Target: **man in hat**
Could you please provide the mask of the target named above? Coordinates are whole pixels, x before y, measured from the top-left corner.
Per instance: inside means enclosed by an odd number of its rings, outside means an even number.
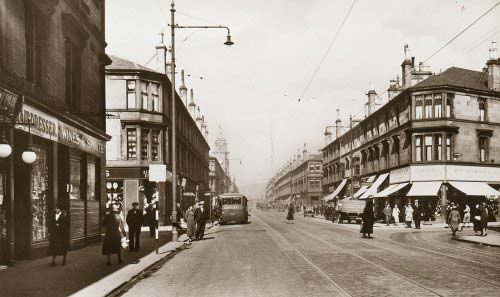
[[[141,229],[143,222],[143,211],[139,207],[139,202],[132,202],[132,209],[128,211],[126,219],[127,224],[129,228],[129,251],[138,252],[140,247],[140,237]]]
[[[424,211],[422,207],[421,205],[420,207],[418,200],[415,200],[414,205],[415,205],[415,209],[413,214],[414,218],[415,226],[416,229],[420,229],[421,221],[421,220],[424,215]]]
[[[207,219],[207,215],[206,211],[204,207],[204,201],[200,201],[202,202],[198,202],[199,206],[195,211],[195,220],[197,225],[196,234],[196,240],[203,240],[204,236],[205,228]]]

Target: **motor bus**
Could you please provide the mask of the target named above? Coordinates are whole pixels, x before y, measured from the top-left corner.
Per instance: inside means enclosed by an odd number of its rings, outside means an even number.
[[[248,199],[244,195],[236,193],[229,193],[225,194],[219,195],[221,206],[220,224],[223,224],[231,222],[244,223],[244,224],[248,223]]]

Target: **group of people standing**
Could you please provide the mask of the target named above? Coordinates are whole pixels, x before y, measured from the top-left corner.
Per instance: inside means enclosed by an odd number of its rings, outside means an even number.
[[[187,228],[186,233],[189,239],[188,240],[189,242],[193,241],[193,236],[197,240],[204,240],[204,235],[206,224],[208,217],[208,213],[204,206],[204,202],[202,201],[196,204],[189,206],[184,215],[184,218],[187,224]]]
[[[400,219],[401,215],[402,215],[407,228],[411,228],[414,221],[415,225],[415,229],[420,229],[422,219],[425,215],[423,207],[420,206],[418,200],[415,200],[413,206],[409,201],[403,210],[403,215],[397,204],[394,205],[394,207],[391,207],[390,203],[386,203],[383,212],[385,217],[385,221],[388,226],[393,222],[395,226],[400,223]]]

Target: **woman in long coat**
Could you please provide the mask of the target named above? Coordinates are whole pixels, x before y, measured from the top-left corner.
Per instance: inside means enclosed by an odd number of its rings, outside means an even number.
[[[363,234],[363,238],[367,238],[365,237],[371,238],[371,234],[373,233],[373,227],[375,218],[373,208],[373,202],[370,200],[368,200],[363,211],[362,224],[361,231],[359,232]]]
[[[481,236],[487,236],[487,229],[488,215],[489,217],[487,205],[485,202],[483,202],[482,207],[482,212],[480,213],[481,219]]]
[[[50,240],[49,243],[48,255],[52,256],[52,260],[49,266],[56,266],[56,256],[63,256],[63,260],[62,265],[66,265],[66,256],[68,251],[69,243],[69,218],[66,212],[62,211],[60,207],[56,206],[55,208],[54,217],[49,227]]]
[[[407,225],[408,228],[411,228],[412,223],[413,219],[413,209],[410,203],[409,205],[409,202],[405,209],[405,221]]]
[[[392,215],[394,219],[394,225],[398,225],[399,224],[400,216],[400,211],[397,204],[396,203],[392,211]]]
[[[186,212],[185,217],[187,224],[187,235],[189,239],[189,242],[191,242],[193,237],[195,233],[195,218],[194,213],[193,206],[190,206]]]
[[[453,205],[451,210],[448,216],[448,220],[450,224],[450,228],[452,232],[452,236],[454,237],[456,236],[456,232],[459,230],[459,226],[461,222],[461,218],[460,214],[455,205]]]
[[[126,233],[124,227],[123,221],[119,214],[118,205],[112,203],[112,211],[104,217],[102,225],[105,229],[105,236],[103,241],[102,252],[103,255],[107,255],[107,265],[111,265],[110,256],[113,254],[117,254],[118,258],[118,264],[123,263],[121,256],[121,243],[122,237],[126,237]]]
[[[287,223],[294,220],[294,213],[295,211],[293,203],[292,202],[289,206],[287,215],[286,220],[287,218]]]

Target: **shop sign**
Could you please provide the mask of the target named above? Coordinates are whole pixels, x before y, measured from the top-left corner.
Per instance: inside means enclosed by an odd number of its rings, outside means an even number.
[[[51,140],[58,140],[58,123],[57,119],[47,114],[27,105],[23,105],[23,107],[17,118],[17,122],[22,124],[16,124],[16,128],[24,131],[29,132],[40,137]],[[30,124],[28,125],[22,125],[24,124]]]
[[[167,170],[166,165],[160,164],[150,164],[149,167],[149,181],[156,182],[165,182],[167,179]]]
[[[411,166],[410,176],[412,181],[428,181],[445,180],[446,176],[446,169],[445,165],[424,165],[422,166]]]
[[[490,167],[470,166],[448,165],[446,169],[446,176],[447,180],[468,181],[476,181],[497,182],[500,177],[500,168],[496,167]]]
[[[17,111],[17,107],[19,100],[19,96],[9,91],[2,88],[0,88],[0,121],[3,122],[11,122],[13,121]]]
[[[394,184],[399,183],[406,182],[410,181],[410,167],[403,167],[405,168],[401,168],[394,170],[391,171],[389,176],[390,184]]]
[[[105,142],[100,140],[85,133],[73,127],[63,123],[64,122],[59,122],[59,132],[58,141],[63,144],[94,154],[101,155],[105,155]]]

